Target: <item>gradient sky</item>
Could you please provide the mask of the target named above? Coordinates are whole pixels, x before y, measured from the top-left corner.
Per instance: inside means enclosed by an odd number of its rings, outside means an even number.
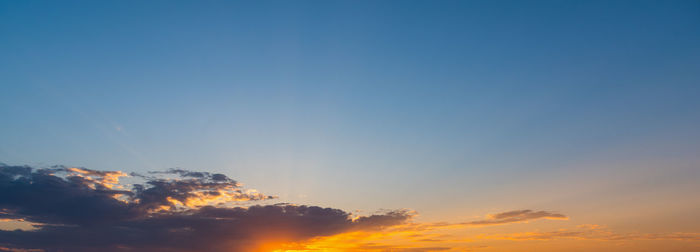
[[[41,167],[60,165],[132,172],[176,168],[224,173],[258,191],[279,196],[278,201],[334,207],[348,211],[408,208],[417,211],[422,222],[461,222],[515,209],[550,210],[568,215],[566,227],[585,224],[603,225],[620,232],[700,232],[700,54],[700,1],[113,1],[1,1],[0,14],[0,163]],[[546,221],[535,229],[557,231],[562,221]]]

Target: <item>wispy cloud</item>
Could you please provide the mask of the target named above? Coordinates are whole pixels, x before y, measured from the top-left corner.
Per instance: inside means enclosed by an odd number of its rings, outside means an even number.
[[[548,211],[522,210],[514,210],[486,215],[485,219],[472,221],[451,223],[447,222],[421,223],[412,223],[396,228],[415,231],[426,231],[444,229],[452,229],[471,228],[494,225],[502,225],[516,223],[525,223],[531,221],[547,219],[554,220],[569,220],[568,216],[561,214]]]
[[[563,229],[552,231],[538,232],[527,232],[504,234],[481,235],[477,238],[484,239],[521,240],[548,240],[567,239],[590,240],[622,241],[627,240],[673,240],[696,241],[700,241],[700,233],[677,232],[667,233],[620,233],[612,231],[600,225],[581,225],[574,229]]]
[[[525,222],[540,219],[568,220],[568,217],[562,214],[545,211],[523,210],[516,210],[512,211],[504,212],[493,214],[488,215],[486,219],[482,220],[461,223],[465,225],[475,226],[496,225],[512,223]]]
[[[486,219],[473,221],[452,223],[443,222],[425,223],[408,222],[398,225],[391,226],[379,232],[370,232],[362,231],[343,233],[334,236],[316,238],[299,247],[310,250],[331,251],[337,250],[342,251],[434,251],[447,250],[468,251],[484,247],[468,244],[475,241],[474,237],[455,237],[449,234],[458,229],[478,228],[491,225],[502,225],[546,219],[561,220],[568,220],[568,217],[562,214],[546,211],[524,210],[509,211],[486,215]]]

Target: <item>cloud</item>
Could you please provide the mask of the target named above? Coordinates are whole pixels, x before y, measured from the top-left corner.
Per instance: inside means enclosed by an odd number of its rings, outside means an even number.
[[[485,235],[480,235],[479,238],[484,239],[517,240],[553,240],[566,239],[589,240],[617,241],[636,240],[667,240],[690,241],[700,241],[700,233],[677,232],[669,233],[622,233],[614,232],[602,226],[596,225],[580,225],[575,229],[571,230],[567,229],[562,229],[553,231],[539,232],[526,232],[507,234]]]
[[[304,244],[296,245],[300,249],[314,250],[369,251],[435,251],[440,250],[469,251],[474,249],[483,248],[483,246],[467,245],[475,241],[474,237],[454,237],[450,234],[460,229],[476,228],[493,225],[502,225],[514,223],[519,223],[543,219],[568,220],[569,218],[565,215],[548,211],[520,210],[514,210],[505,212],[490,214],[483,220],[453,223],[443,222],[424,223],[406,222],[399,225],[386,226],[381,232],[369,232],[365,231],[342,233],[333,236],[316,238]],[[387,215],[374,218],[390,219]]]
[[[425,223],[412,223],[395,228],[407,231],[426,231],[435,230],[458,229],[496,225],[500,225],[526,222],[543,219],[560,220],[567,220],[570,218],[562,214],[545,211],[523,210],[515,210],[510,211],[486,215],[486,218],[482,220],[454,223],[443,222]]]
[[[525,222],[533,220],[542,219],[564,220],[568,220],[567,216],[561,214],[544,211],[522,210],[516,210],[512,211],[504,212],[488,215],[487,219],[483,220],[461,223],[465,225],[475,226],[496,225],[512,223]]]
[[[516,210],[490,214],[481,220],[447,223],[427,223],[413,222],[414,212],[407,210],[386,211],[367,216],[354,216],[349,212],[332,208],[287,204],[259,205],[276,197],[245,188],[239,182],[221,174],[178,169],[140,174],[115,171],[100,171],[84,168],[57,166],[41,169],[0,164],[0,251],[104,251],[109,252],[126,251],[183,252],[206,251],[268,251],[282,248],[305,250],[358,251],[460,251],[480,249],[483,245],[473,243],[480,240],[548,240],[566,239],[618,241],[629,240],[665,240],[700,241],[700,233],[617,233],[595,225],[582,225],[575,229],[499,234],[456,236],[454,229],[468,229],[486,226],[528,222],[545,219],[568,220],[566,215],[549,211],[529,210]],[[8,226],[23,229],[7,229]]]
[[[121,172],[106,172],[80,168],[58,166],[44,169],[36,169],[26,166],[10,166],[0,164],[0,218],[33,222],[37,230],[0,231],[0,247],[16,250],[39,249],[45,251],[159,251],[177,252],[200,251],[249,251],[276,244],[301,241],[317,237],[349,232],[378,230],[408,222],[414,214],[405,210],[392,211],[374,215],[352,218],[351,214],[338,209],[285,204],[241,206],[231,205],[231,201],[252,203],[275,198],[252,190],[243,189],[240,184],[224,175],[173,169],[163,172],[127,175]],[[142,182],[132,184],[121,183],[120,178],[128,177]]]

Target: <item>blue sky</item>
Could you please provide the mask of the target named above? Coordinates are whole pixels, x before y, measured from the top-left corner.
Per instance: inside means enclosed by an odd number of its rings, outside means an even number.
[[[58,164],[108,170],[141,171],[174,167],[222,172],[264,192],[280,195],[280,201],[334,205],[344,209],[415,208],[426,218],[439,219],[442,214],[461,217],[518,204],[533,208],[557,203],[566,210],[585,203],[591,192],[581,189],[598,182],[607,198],[596,201],[602,205],[627,197],[640,183],[657,191],[697,182],[700,116],[700,4],[696,1],[421,1],[272,1],[252,2],[196,1],[3,1],[0,8],[0,163],[46,166]]]

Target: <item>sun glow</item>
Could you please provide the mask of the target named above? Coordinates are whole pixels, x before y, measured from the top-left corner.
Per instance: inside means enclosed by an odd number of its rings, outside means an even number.
[[[357,231],[349,232],[328,236],[315,238],[301,243],[290,243],[281,245],[279,248],[271,251],[278,252],[309,251],[328,251],[332,252],[349,251],[382,251],[414,249],[419,250],[445,250],[451,248],[458,248],[460,243],[465,243],[473,240],[463,238],[457,239],[443,232],[455,228],[451,226],[433,227],[429,228],[424,225],[409,223],[410,224],[399,225],[385,230],[367,231]],[[442,244],[449,244],[449,247],[441,247]]]

